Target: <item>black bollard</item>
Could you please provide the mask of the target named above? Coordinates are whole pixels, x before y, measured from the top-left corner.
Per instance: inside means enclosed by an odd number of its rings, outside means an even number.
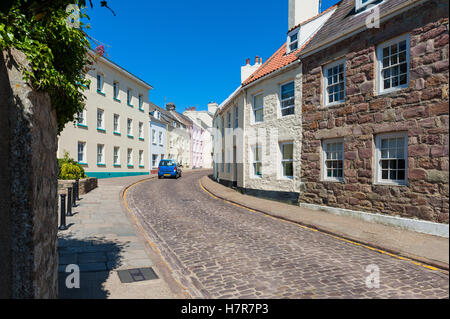
[[[73,184],[72,199],[72,207],[76,207],[77,206],[76,203],[76,192],[75,183]]]
[[[78,201],[80,200],[79,195],[79,179],[77,178],[75,182],[76,196],[76,200]]]
[[[67,189],[68,191],[68,195],[67,208],[67,212],[66,216],[73,216],[72,211],[72,187],[68,187]]]
[[[65,210],[66,204],[66,194],[61,194],[60,213],[60,225],[59,230],[67,230],[66,221],[66,214]]]

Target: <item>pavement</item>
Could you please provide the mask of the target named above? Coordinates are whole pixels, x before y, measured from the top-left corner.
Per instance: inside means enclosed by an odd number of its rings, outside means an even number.
[[[58,232],[59,270],[59,297],[64,299],[77,298],[101,299],[108,298],[114,299],[143,298],[169,299],[174,298],[186,298],[185,294],[170,281],[158,263],[158,259],[152,256],[153,252],[137,229],[124,207],[121,195],[125,187],[140,181],[156,177],[154,176],[140,176],[138,177],[129,177],[105,179],[98,180],[98,187],[87,194],[82,195],[77,207],[73,208],[74,216],[67,219],[68,230]],[[155,280],[143,281],[129,283],[121,283],[117,271],[125,269],[131,269],[151,266],[159,278]],[[65,283],[70,273],[66,273],[66,267],[71,264],[79,265],[80,272],[80,289],[68,289]]]
[[[328,234],[337,236],[394,254],[449,271],[449,239],[441,237],[405,230],[381,224],[369,222],[348,216],[337,215],[323,211],[312,210],[293,205],[242,194],[234,190],[224,186],[214,181],[208,176],[204,176],[201,180],[202,186],[213,195],[219,198],[268,215],[316,229]]]
[[[201,171],[183,175],[181,179],[153,179],[131,186],[126,193],[126,200],[129,211],[136,219],[147,240],[156,248],[175,282],[186,291],[190,298],[348,298],[354,299],[375,298],[401,299],[406,298],[449,298],[449,281],[448,272],[370,247],[288,220],[293,216],[287,214],[293,206],[273,206],[276,202],[247,197],[227,197],[235,192],[212,182],[208,184],[207,177],[210,172]],[[412,244],[421,245],[422,237],[403,237],[397,240],[415,240]],[[359,228],[356,220],[348,221],[347,227]],[[278,216],[268,215],[269,207],[276,208]],[[219,195],[235,200],[235,204],[219,199]],[[251,205],[258,205],[258,210],[244,207]],[[324,225],[334,225],[323,218]],[[441,241],[437,240],[435,244],[440,245]]]

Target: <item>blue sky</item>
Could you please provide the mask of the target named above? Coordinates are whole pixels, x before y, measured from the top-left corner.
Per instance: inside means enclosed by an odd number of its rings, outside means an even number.
[[[182,112],[189,106],[195,106],[199,109],[206,109],[208,102],[215,101],[220,104],[240,83],[240,67],[245,64],[246,58],[250,58],[253,64],[256,55],[262,57],[264,63],[286,40],[286,34],[288,27],[288,0],[228,0],[224,1],[206,0],[127,0],[108,0],[108,4],[116,13],[116,17],[107,9],[99,7],[100,0],[94,0],[94,9],[88,9],[91,27],[88,35],[102,42],[105,46],[108,58],[152,85],[154,89],[149,92],[149,100],[160,106],[164,106],[165,98],[177,106],[177,111]],[[322,11],[339,1],[338,0],[322,0]]]

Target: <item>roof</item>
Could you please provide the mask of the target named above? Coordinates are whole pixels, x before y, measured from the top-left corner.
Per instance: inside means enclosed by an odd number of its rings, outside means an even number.
[[[283,44],[283,46],[279,49],[259,68],[249,77],[242,83],[242,87],[243,87],[259,79],[280,69],[289,65],[297,60],[298,60],[298,55],[304,48],[315,36],[317,32],[313,32],[310,36],[302,46],[296,50],[286,54],[287,43]],[[288,33],[297,28],[321,17],[329,13],[331,14],[330,10],[335,10],[338,4],[336,4],[324,11],[302,22],[298,25],[291,29]]]
[[[315,19],[333,9],[339,5],[342,0],[341,1],[332,6],[320,13],[304,21],[303,21],[297,25],[291,28],[288,32],[289,33],[299,27]]]
[[[277,70],[290,64],[298,59],[298,56],[295,54],[298,50],[290,53],[286,55],[286,42],[282,47],[277,50],[270,58],[249,77],[242,83],[242,86],[245,86]]]
[[[359,29],[361,31],[367,28],[366,23],[367,17],[371,14],[371,10],[367,10],[360,12],[355,12],[355,0],[341,0],[337,5],[336,10],[311,40],[303,49],[300,55],[301,57],[310,52],[317,49],[322,46],[338,39]],[[380,17],[382,17],[387,14],[408,6],[419,1],[420,0],[384,0],[376,7],[379,9]]]
[[[135,80],[148,89],[152,90],[153,86],[149,84],[135,75],[125,69],[108,58],[103,55],[99,57],[101,61],[104,62],[117,70],[121,72],[130,78]],[[91,54],[96,54],[93,50],[89,50]]]

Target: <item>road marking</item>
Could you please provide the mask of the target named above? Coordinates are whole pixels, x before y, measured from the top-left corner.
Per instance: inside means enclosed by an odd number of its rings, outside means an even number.
[[[199,184],[202,189],[210,196],[214,198],[244,209],[252,212],[262,214],[275,220],[292,224],[308,230],[321,233],[334,238],[351,244],[369,249],[388,256],[393,257],[400,260],[408,261],[415,265],[434,271],[438,271],[447,275],[448,275],[448,272],[444,270],[415,261],[409,258],[404,257],[391,253],[363,244],[352,241],[317,229],[302,225],[292,221],[285,220],[281,218],[275,217],[263,212],[254,210],[241,205],[237,204],[225,199],[219,198],[214,195],[203,186],[199,178]]]
[[[132,218],[135,224],[143,235],[145,239],[147,242],[160,257],[161,260],[165,265],[171,273],[174,273],[170,266],[168,264],[165,260],[161,253],[161,252],[149,237],[139,221],[135,215],[131,211],[128,205],[127,198],[127,192],[132,188],[136,186],[141,183],[148,182],[151,178],[143,180],[134,183],[126,187],[124,192],[123,195],[123,200],[126,208],[129,214]],[[182,289],[193,299],[192,295],[189,292],[187,288],[182,285],[179,281],[174,278],[172,278],[179,286]]]

